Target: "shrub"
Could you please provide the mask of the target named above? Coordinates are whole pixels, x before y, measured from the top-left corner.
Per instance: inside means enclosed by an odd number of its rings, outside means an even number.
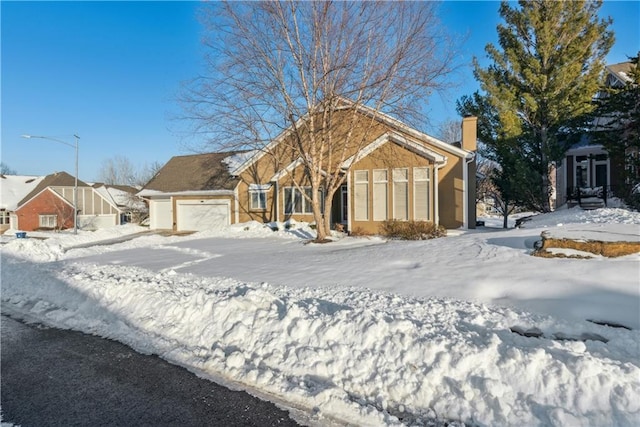
[[[349,235],[353,237],[366,237],[371,235],[372,233],[367,232],[367,231],[360,227],[355,227],[354,229],[349,232]]]
[[[387,237],[392,238],[406,240],[424,240],[446,236],[446,229],[440,225],[436,225],[431,222],[425,221],[411,221],[385,220],[380,227],[381,234]]]

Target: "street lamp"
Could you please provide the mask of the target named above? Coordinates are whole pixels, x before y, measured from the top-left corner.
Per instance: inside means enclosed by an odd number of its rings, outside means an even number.
[[[77,218],[78,206],[78,161],[79,141],[80,137],[74,133],[75,141],[75,145],[62,140],[50,137],[44,136],[40,136],[25,134],[21,136],[28,139],[35,138],[48,140],[56,142],[75,148],[75,179],[73,200],[74,214],[74,234],[77,234],[78,224]]]

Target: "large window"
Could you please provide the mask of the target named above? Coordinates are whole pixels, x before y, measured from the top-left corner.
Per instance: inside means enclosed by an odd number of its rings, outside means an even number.
[[[418,167],[413,169],[414,183],[414,220],[429,220],[429,187],[430,179],[429,175],[430,171],[428,167]]]
[[[265,210],[266,208],[267,193],[265,189],[252,189],[249,191],[250,197],[250,210]]]
[[[354,219],[357,221],[363,221],[368,220],[369,195],[368,188],[369,185],[368,170],[358,170],[354,172]]]
[[[57,226],[57,215],[39,215],[39,227],[44,228],[56,228]]]
[[[408,169],[406,168],[393,169],[393,197],[394,219],[401,220],[408,220],[408,210],[409,206],[408,195]]]
[[[388,219],[388,170],[383,169],[373,171],[373,221],[383,221]]]
[[[311,199],[312,191],[311,187],[302,187],[301,189],[308,198],[304,197],[300,189],[296,187],[285,187],[284,192],[285,214],[313,214]],[[324,196],[320,190],[319,195],[322,212],[324,209]]]
[[[8,225],[10,222],[10,215],[9,211],[5,210],[6,209],[1,209],[0,212],[0,225]]]

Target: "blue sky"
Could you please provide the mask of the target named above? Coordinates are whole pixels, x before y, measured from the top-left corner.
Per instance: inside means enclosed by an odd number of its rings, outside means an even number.
[[[0,6],[1,28],[1,161],[22,175],[43,175],[62,170],[73,173],[75,156],[72,148],[51,141],[20,138],[22,134],[43,135],[74,143],[74,133],[80,136],[80,179],[94,182],[104,161],[117,155],[127,157],[137,168],[153,162],[165,163],[172,156],[190,153],[175,130],[181,126],[172,119],[181,112],[175,98],[183,81],[197,76],[202,64],[201,28],[197,20],[198,2],[115,2],[43,2],[1,1]],[[490,42],[496,43],[496,26],[500,21],[497,1],[446,1],[440,7],[442,23],[460,38],[468,36],[461,53],[461,62],[469,64],[473,56],[484,58],[484,46]],[[600,16],[612,16],[617,41],[608,58],[609,63],[621,62],[640,50],[640,1],[605,1]],[[431,128],[421,129],[434,134],[438,122],[456,118],[455,100],[478,89],[468,65],[450,78],[458,85],[443,95],[434,95],[427,107],[432,117]]]

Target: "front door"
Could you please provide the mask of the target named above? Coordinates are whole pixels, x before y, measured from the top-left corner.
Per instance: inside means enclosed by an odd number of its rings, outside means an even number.
[[[348,220],[348,196],[347,185],[342,185],[340,189],[341,195],[341,211],[340,209],[341,214],[340,221],[342,224],[346,224]]]

